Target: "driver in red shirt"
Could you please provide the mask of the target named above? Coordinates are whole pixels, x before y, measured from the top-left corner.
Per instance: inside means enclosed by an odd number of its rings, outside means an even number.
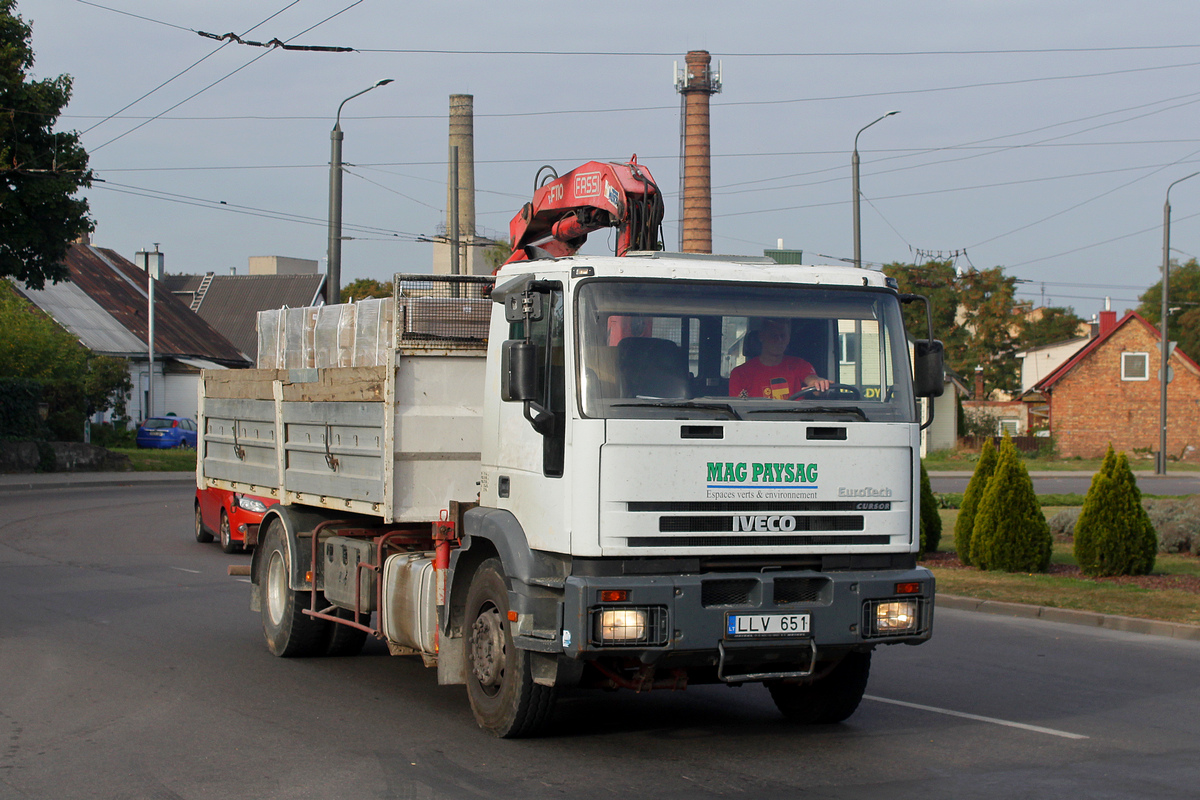
[[[804,359],[784,354],[790,340],[791,326],[790,320],[769,318],[764,320],[758,333],[762,344],[762,353],[733,369],[730,375],[729,395],[743,398],[757,398],[786,399],[805,388],[812,388],[818,391],[827,391],[831,382],[817,375],[813,366]]]

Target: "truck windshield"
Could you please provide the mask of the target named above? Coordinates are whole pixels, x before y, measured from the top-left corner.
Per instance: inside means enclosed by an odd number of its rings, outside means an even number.
[[[724,283],[685,283],[677,281],[594,280],[581,285],[577,293],[577,383],[582,413],[589,418],[636,418],[777,420],[786,419],[911,422],[916,415],[906,341],[897,296],[888,290],[786,284]],[[807,385],[819,377],[833,384],[824,392]]]

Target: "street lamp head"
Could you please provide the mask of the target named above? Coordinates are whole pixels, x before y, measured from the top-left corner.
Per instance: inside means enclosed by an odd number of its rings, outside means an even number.
[[[388,78],[386,79],[382,79],[375,84],[375,87],[378,87],[386,85],[394,81],[394,79]]]

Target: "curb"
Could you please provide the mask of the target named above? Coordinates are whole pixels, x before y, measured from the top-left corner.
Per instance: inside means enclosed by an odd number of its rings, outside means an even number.
[[[146,487],[169,486],[177,486],[183,484],[195,485],[195,473],[181,473],[181,478],[165,478],[139,479],[128,477],[115,477],[92,480],[84,479],[49,481],[40,481],[6,482],[0,483],[0,493],[23,491],[81,489],[107,487],[125,487],[142,486]]]
[[[1200,641],[1200,625],[1193,625],[1067,609],[977,599],[953,595],[937,594],[935,601],[936,607],[1022,618],[1036,619],[1071,624],[1192,641]]]

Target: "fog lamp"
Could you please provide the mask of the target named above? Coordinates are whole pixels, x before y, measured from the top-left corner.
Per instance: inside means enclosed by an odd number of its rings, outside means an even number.
[[[918,622],[917,603],[912,600],[883,602],[877,605],[875,611],[875,629],[882,634],[903,632],[916,629]]]
[[[646,611],[640,609],[602,609],[595,614],[596,636],[598,641],[605,642],[623,641],[634,642],[646,639],[647,625]]]

